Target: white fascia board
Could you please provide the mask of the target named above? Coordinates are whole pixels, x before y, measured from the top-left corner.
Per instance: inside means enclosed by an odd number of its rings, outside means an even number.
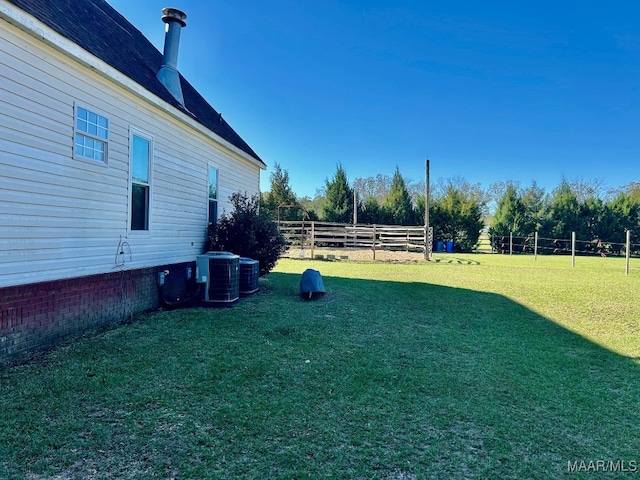
[[[114,68],[85,50],[22,10],[5,0],[0,0],[0,18],[86,67],[110,81],[118,85],[131,93],[212,140],[228,151],[240,160],[251,163],[264,171],[267,166],[204,126],[188,115],[182,112],[158,97]]]

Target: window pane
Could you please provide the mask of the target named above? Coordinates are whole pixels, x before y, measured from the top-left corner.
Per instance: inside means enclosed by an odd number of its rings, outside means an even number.
[[[78,133],[75,138],[75,154],[89,158],[99,160],[105,162],[106,146],[106,142],[99,141]]]
[[[214,167],[209,167],[209,198],[212,199],[217,199],[217,177],[218,173],[217,169],[213,168]]]
[[[101,161],[106,162],[107,145],[108,135],[108,119],[86,109],[81,107],[76,107],[75,141],[74,154],[85,157]]]
[[[134,135],[132,141],[132,178],[134,182],[143,183],[149,183],[149,165],[150,143],[148,140]]]
[[[95,142],[95,154],[94,158],[98,160],[104,161],[104,157],[105,149],[104,151],[105,144],[101,142]]]
[[[208,214],[209,223],[215,225],[217,222],[217,201],[211,201],[210,199],[209,203],[209,207]]]
[[[132,186],[132,201],[131,224],[131,230],[148,230],[148,218],[149,196],[149,187],[133,183]]]

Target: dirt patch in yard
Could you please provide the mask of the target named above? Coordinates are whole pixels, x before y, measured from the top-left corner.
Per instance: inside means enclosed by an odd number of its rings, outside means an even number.
[[[410,251],[377,250],[365,249],[352,248],[344,249],[314,248],[313,253],[313,258],[318,260],[339,261],[375,261],[405,263],[424,262],[424,252]],[[282,256],[286,258],[299,259],[312,259],[312,253],[310,249],[291,248]]]

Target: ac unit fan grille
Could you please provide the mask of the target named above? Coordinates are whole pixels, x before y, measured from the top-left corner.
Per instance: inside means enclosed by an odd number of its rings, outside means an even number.
[[[259,288],[258,282],[259,276],[259,261],[241,257],[240,260],[240,294],[245,295],[255,293]]]

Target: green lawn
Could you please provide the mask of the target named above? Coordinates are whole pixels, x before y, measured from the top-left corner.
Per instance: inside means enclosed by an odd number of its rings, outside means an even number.
[[[441,254],[431,263],[394,264],[281,260],[275,271],[261,281],[261,292],[232,308],[179,310],[148,315],[134,323],[70,342],[27,366],[0,369],[0,478],[56,479],[175,478],[343,478],[347,479],[498,478],[628,478],[635,472],[602,473],[604,468],[640,469],[640,270],[633,263],[630,277],[625,275],[622,259],[578,258],[574,269],[570,257],[533,257]],[[300,273],[307,268],[320,269],[328,293],[315,302],[303,302],[297,296]]]

